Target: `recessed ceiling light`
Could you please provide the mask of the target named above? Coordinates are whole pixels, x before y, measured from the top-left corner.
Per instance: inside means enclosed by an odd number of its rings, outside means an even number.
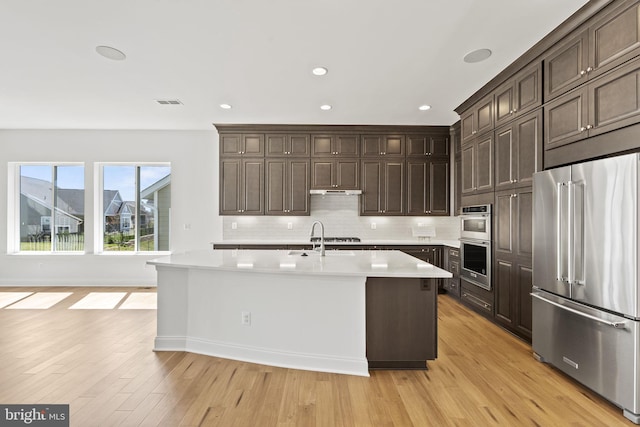
[[[431,109],[431,106],[429,105],[422,105],[418,107],[420,111],[426,111]]]
[[[223,103],[224,104],[220,104],[220,108],[225,109],[230,109],[233,107],[229,104]]]
[[[327,104],[323,104],[325,105],[321,105],[320,108],[322,110],[331,110],[332,108],[332,106]]]
[[[317,76],[322,76],[327,74],[328,72],[327,68],[323,67],[317,67],[312,70],[312,73]]]
[[[463,58],[464,62],[469,63],[475,63],[483,61],[490,57],[492,53],[490,49],[479,49],[468,53]]]
[[[118,61],[126,59],[126,55],[121,51],[112,47],[106,46],[96,46],[96,52],[102,56],[109,59]]]

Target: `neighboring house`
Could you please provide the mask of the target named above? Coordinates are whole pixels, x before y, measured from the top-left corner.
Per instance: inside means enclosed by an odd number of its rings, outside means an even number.
[[[51,231],[52,185],[49,181],[23,176],[21,177],[20,198],[21,226],[20,235],[22,240],[31,236],[50,235]],[[154,236],[161,236],[154,244],[158,246],[158,250],[168,250],[169,242],[170,182],[170,174],[140,192],[140,230],[153,226]],[[60,189],[57,190],[57,198],[55,206],[55,233],[84,233],[84,189]],[[136,203],[132,201],[123,201],[118,190],[104,190],[103,199],[104,231],[108,233],[119,232],[128,232],[136,228]]]
[[[145,203],[141,203],[141,208],[147,208],[152,216],[147,221],[148,224],[153,224],[154,230],[153,234],[158,237],[154,240],[155,251],[169,251],[170,221],[170,212],[171,200],[170,196],[171,190],[171,176],[168,175],[146,188],[141,190],[140,199]]]
[[[21,220],[20,235],[21,239],[44,234],[49,235],[51,231],[51,213],[52,209],[51,190],[51,182],[29,177],[21,177],[21,185],[20,204]],[[55,210],[55,233],[83,233],[84,229],[84,190],[69,190],[59,191]],[[78,199],[83,201],[78,203]]]

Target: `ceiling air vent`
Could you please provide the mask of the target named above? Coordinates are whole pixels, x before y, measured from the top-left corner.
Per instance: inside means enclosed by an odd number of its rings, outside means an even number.
[[[156,100],[157,103],[163,105],[183,105],[181,101],[177,100]]]

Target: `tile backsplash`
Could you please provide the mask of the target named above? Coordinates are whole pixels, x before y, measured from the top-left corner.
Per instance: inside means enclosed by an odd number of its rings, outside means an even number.
[[[412,227],[420,225],[435,227],[435,239],[459,239],[459,219],[455,217],[423,217],[387,216],[379,217],[359,215],[359,196],[329,195],[328,196],[311,196],[311,216],[223,216],[223,240],[279,241],[304,240],[308,239],[311,225],[316,219],[322,221],[325,227],[325,236],[359,237],[364,240],[392,240],[419,239],[412,236]]]

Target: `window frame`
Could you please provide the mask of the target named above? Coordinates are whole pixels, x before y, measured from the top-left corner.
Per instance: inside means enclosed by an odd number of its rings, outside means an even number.
[[[84,223],[86,224],[87,189],[86,182],[87,170],[85,162],[57,162],[25,161],[23,162],[9,162],[8,167],[9,176],[8,187],[14,194],[8,199],[13,201],[13,206],[9,205],[8,209],[7,228],[8,233],[7,238],[7,254],[30,255],[82,255],[87,253],[86,227],[84,233],[83,250],[56,250],[55,228],[59,225],[55,222],[56,198],[57,167],[83,167],[83,190],[84,194],[83,201],[85,208]],[[21,166],[47,166],[51,168],[52,204],[49,221],[51,240],[51,250],[28,250],[23,251],[21,248],[21,189]]]
[[[114,256],[155,255],[166,255],[171,254],[171,250],[145,251],[139,250],[139,239],[141,210],[140,191],[140,169],[144,167],[167,167],[171,169],[170,175],[174,174],[171,162],[96,162],[94,169],[97,195],[94,199],[95,224],[94,231],[94,252],[99,255]],[[104,235],[106,224],[104,212],[104,170],[105,166],[127,166],[134,167],[135,205],[136,214],[130,217],[129,221],[135,225],[134,251],[104,251]],[[169,242],[172,236],[169,234]],[[123,198],[122,202],[127,202]]]

